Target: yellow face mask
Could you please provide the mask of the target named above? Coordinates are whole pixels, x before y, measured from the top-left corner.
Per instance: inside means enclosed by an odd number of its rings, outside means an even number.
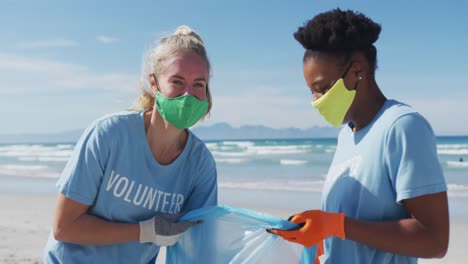
[[[327,122],[336,127],[338,127],[343,123],[345,116],[349,109],[355,97],[356,91],[347,89],[344,83],[343,76],[322,96],[318,99],[311,102],[312,106],[318,110],[320,114],[324,117]]]

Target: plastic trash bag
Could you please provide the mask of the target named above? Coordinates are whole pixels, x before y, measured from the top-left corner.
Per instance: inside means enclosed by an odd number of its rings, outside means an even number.
[[[193,263],[213,264],[234,263],[288,263],[313,264],[315,259],[316,247],[307,248],[299,244],[289,242],[273,234],[267,233],[265,229],[269,228],[280,229],[296,229],[297,225],[277,217],[255,211],[225,206],[217,206],[198,209],[190,212],[182,217],[179,221],[194,221],[203,220],[202,224],[195,225],[182,235],[174,246],[168,247],[166,253],[166,263],[188,264]]]

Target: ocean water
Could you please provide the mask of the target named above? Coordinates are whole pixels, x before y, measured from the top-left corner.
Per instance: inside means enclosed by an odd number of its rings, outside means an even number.
[[[206,141],[206,145],[212,153],[217,163],[220,192],[220,202],[225,204],[244,205],[251,205],[255,207],[276,207],[303,210],[320,206],[320,194],[325,175],[331,162],[336,146],[336,139],[285,139],[279,140]],[[48,144],[0,144],[0,192],[56,193],[55,183],[73,151],[74,143],[62,143]],[[440,161],[448,184],[451,212],[468,218],[468,155],[468,137],[437,137],[437,149]]]

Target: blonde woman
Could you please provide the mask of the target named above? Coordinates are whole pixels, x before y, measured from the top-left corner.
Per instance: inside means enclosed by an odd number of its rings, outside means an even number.
[[[191,210],[217,204],[217,177],[215,161],[203,142],[190,132],[189,128],[210,112],[212,103],[209,89],[210,65],[203,41],[196,33],[186,26],[181,26],[172,34],[163,39],[148,53],[146,70],[143,71],[145,89],[132,110],[106,116],[92,123],[86,130],[77,144],[73,156],[67,164],[57,185],[59,190],[53,226],[45,251],[44,263],[155,263],[160,246],[175,245],[179,236],[195,223],[177,222],[179,216]]]

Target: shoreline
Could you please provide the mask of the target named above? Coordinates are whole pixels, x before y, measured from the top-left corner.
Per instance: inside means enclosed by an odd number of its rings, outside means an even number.
[[[40,194],[20,193],[0,192],[0,209],[2,217],[0,217],[0,263],[19,264],[35,264],[43,263],[42,257],[44,248],[51,229],[55,204],[56,194]],[[419,263],[428,264],[435,264],[439,263],[450,264],[463,263],[468,257],[468,252],[466,249],[466,237],[468,237],[468,220],[459,218],[451,219],[449,251],[444,259],[419,259]],[[298,211],[294,208],[288,209],[276,208],[269,206],[253,206],[239,202],[228,205],[255,210],[280,217],[285,218]],[[164,263],[164,250],[162,250],[157,263]]]

